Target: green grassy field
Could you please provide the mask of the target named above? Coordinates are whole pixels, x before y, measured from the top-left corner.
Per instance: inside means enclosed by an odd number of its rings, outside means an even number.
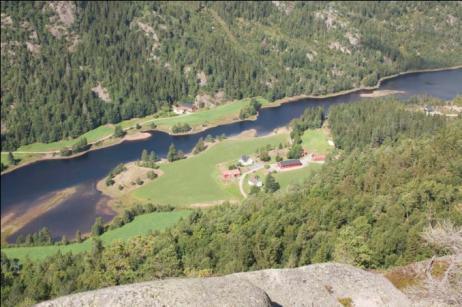
[[[153,121],[161,128],[169,128],[178,123],[188,123],[192,127],[196,127],[205,125],[209,126],[218,124],[226,120],[231,119],[239,119],[240,110],[250,102],[250,99],[242,99],[234,102],[225,104],[211,109],[198,112],[188,115],[184,116],[180,116],[155,120]],[[257,99],[263,106],[269,102],[263,98],[259,97]]]
[[[239,100],[221,105],[215,108],[181,116],[175,116],[157,119],[152,115],[142,118],[138,118],[122,121],[120,124],[123,129],[127,129],[136,125],[145,123],[144,126],[148,127],[153,121],[159,128],[169,130],[174,125],[178,123],[187,123],[193,127],[197,127],[218,124],[229,119],[237,119],[240,111],[242,107],[249,103],[250,98]],[[104,125],[87,132],[78,138],[70,140],[65,140],[49,143],[35,143],[22,146],[17,149],[18,152],[37,152],[58,151],[65,147],[70,147],[82,137],[86,137],[89,143],[97,141],[105,137],[112,135],[114,131],[113,125]],[[268,104],[267,100],[261,97],[255,98],[263,105]],[[7,160],[3,156],[7,154],[2,152],[2,162]]]
[[[162,204],[169,204],[175,206],[183,206],[198,203],[208,203],[221,200],[240,200],[242,197],[239,191],[237,179],[234,183],[222,183],[217,165],[224,162],[230,161],[236,161],[243,154],[253,154],[258,148],[270,143],[275,146],[282,142],[286,142],[288,138],[288,134],[278,134],[280,135],[239,140],[224,140],[202,153],[184,160],[177,161],[173,163],[162,164],[160,169],[166,173],[157,179],[132,192],[132,195],[137,199],[143,201],[150,201]]]
[[[33,154],[23,153],[22,153],[13,153],[14,158],[18,160],[22,160],[32,158],[38,155]],[[8,153],[6,152],[2,152],[1,155],[1,163],[2,163],[6,166],[8,166],[10,164],[7,157],[8,157]]]
[[[334,147],[328,144],[328,139],[327,132],[322,129],[316,129],[314,130],[309,130],[305,131],[302,137],[302,146],[309,151],[314,152],[320,154],[328,154]]]
[[[183,210],[184,211],[160,212],[156,212],[138,216],[130,223],[120,228],[106,232],[100,237],[104,244],[108,244],[116,240],[127,240],[133,237],[149,233],[151,231],[157,230],[161,231],[177,223],[180,219],[189,215],[191,211]],[[88,239],[81,243],[75,243],[67,245],[54,245],[48,246],[26,247],[4,248],[0,249],[10,258],[24,259],[28,257],[33,260],[39,260],[58,252],[58,250],[64,253],[70,252],[77,253],[90,250],[92,245],[91,239]]]
[[[322,168],[322,164],[315,164],[313,163],[303,168],[291,171],[283,172],[281,172],[274,174],[276,181],[280,184],[281,190],[285,189],[290,185],[294,184],[301,183],[309,176],[309,174],[315,170]]]
[[[25,151],[35,152],[56,151],[61,149],[65,147],[70,147],[75,143],[82,137],[86,137],[89,143],[94,142],[106,136],[110,135],[114,132],[114,128],[109,125],[105,125],[89,131],[78,138],[70,140],[64,140],[56,142],[50,143],[35,143],[27,145],[21,146],[16,150],[22,152],[20,151],[27,152]]]

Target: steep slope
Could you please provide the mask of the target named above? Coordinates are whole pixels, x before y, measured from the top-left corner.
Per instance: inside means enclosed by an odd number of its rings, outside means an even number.
[[[315,306],[341,306],[347,304],[360,307],[387,306],[394,306],[398,307],[411,306],[411,302],[384,277],[346,265],[331,263],[326,263],[291,269],[276,269],[234,274],[220,277],[185,279],[169,279],[109,288],[67,296],[39,304],[38,306],[167,306]]]
[[[390,2],[385,3],[343,2],[163,2],[1,2],[1,88],[2,150],[9,150],[35,141],[48,142],[76,136],[100,125],[159,112],[178,101],[199,103],[205,99],[213,102],[260,95],[272,99],[299,94],[322,94],[375,83],[381,76],[412,69],[442,67],[462,64],[462,48],[460,32],[462,11],[461,2],[445,3],[414,2],[410,3]]]

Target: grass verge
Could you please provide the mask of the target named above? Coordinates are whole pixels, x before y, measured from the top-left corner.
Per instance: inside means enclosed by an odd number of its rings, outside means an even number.
[[[152,231],[161,231],[172,226],[177,223],[180,219],[189,215],[191,211],[183,210],[182,211],[160,212],[149,213],[138,216],[130,223],[123,226],[123,227],[108,231],[99,237],[105,245],[117,240],[126,240],[139,235],[144,235]],[[92,245],[91,239],[87,239],[81,243],[74,243],[66,245],[35,246],[33,247],[22,247],[2,248],[1,251],[5,253],[9,258],[16,258],[22,260],[26,259],[27,256],[32,260],[40,260],[55,254],[59,251],[62,253],[77,253],[87,251],[91,249]]]

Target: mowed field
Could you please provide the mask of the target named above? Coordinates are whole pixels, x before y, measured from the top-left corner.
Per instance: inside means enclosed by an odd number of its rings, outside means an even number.
[[[133,237],[146,234],[152,231],[161,231],[174,225],[182,218],[187,217],[191,211],[185,210],[180,211],[162,212],[155,212],[137,216],[132,222],[121,227],[107,232],[100,236],[100,238],[105,245],[117,240],[127,240]],[[67,245],[53,245],[47,246],[25,247],[4,248],[0,249],[10,258],[17,258],[22,260],[28,257],[32,260],[39,260],[55,254],[59,251],[62,253],[69,253],[67,252],[77,253],[90,250],[92,245],[92,239],[88,239],[81,243],[74,243]]]
[[[153,122],[161,129],[169,132],[172,126],[178,123],[187,123],[192,127],[197,129],[203,126],[208,126],[215,125],[232,120],[238,119],[240,110],[250,102],[250,98],[239,100],[227,103],[208,110],[202,110],[198,112],[190,114],[161,118],[157,118],[153,115],[142,118],[136,118],[123,121],[119,124],[124,129],[135,127],[138,123],[146,128]],[[89,131],[77,138],[69,140],[65,140],[49,143],[35,143],[19,147],[16,152],[49,152],[58,151],[65,147],[69,147],[76,143],[81,137],[85,137],[89,143],[97,142],[103,138],[111,136],[114,132],[114,125],[107,124]],[[261,97],[255,97],[262,105],[268,104],[267,100]],[[6,156],[7,152],[2,152],[2,162],[6,165]],[[18,159],[20,154],[18,153]]]
[[[268,144],[276,146],[280,143],[286,143],[289,135],[285,133],[271,136],[246,139],[228,139],[214,145],[205,151],[197,155],[184,160],[177,161],[173,163],[161,164],[160,168],[164,173],[164,175],[148,183],[144,186],[132,192],[132,196],[141,201],[149,201],[160,204],[178,206],[188,206],[192,204],[203,204],[225,200],[241,200],[242,197],[239,191],[238,183],[238,179],[228,183],[224,183],[220,178],[218,164],[228,162],[236,162],[242,154],[254,154],[258,148],[262,147]]]
[[[19,161],[20,160],[22,160],[32,158],[40,155],[38,155],[26,153],[13,153],[14,158]],[[10,163],[8,159],[8,153],[6,152],[2,152],[1,155],[1,163],[2,163],[6,166],[8,166]]]
[[[333,148],[333,146],[329,145],[328,140],[328,129],[312,129],[305,131],[302,137],[302,147],[312,153],[313,152],[319,154],[328,154]]]
[[[231,120],[238,120],[239,116],[240,110],[249,103],[251,99],[248,98],[221,105],[211,109],[198,112],[187,115],[161,119],[155,120],[154,121],[159,128],[170,128],[174,125],[178,123],[186,123],[193,127],[208,126],[215,125]],[[267,104],[268,101],[260,97],[255,98],[263,105]]]
[[[280,184],[281,190],[285,190],[290,185],[302,183],[312,172],[321,168],[323,164],[310,163],[308,166],[298,169],[290,171],[276,173],[274,176],[277,182]]]
[[[85,137],[89,143],[95,142],[104,137],[113,134],[115,128],[111,125],[105,125],[89,131],[78,138],[70,140],[64,140],[56,142],[48,143],[35,143],[27,145],[22,146],[17,149],[18,152],[37,152],[54,151],[58,151],[65,147],[69,147],[76,143],[80,138]]]

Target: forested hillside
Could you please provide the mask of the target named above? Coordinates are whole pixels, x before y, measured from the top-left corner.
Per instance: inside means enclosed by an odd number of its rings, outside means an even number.
[[[338,118],[347,118],[360,127],[345,130],[342,134],[334,134],[334,140],[349,150],[337,149],[320,171],[314,173],[301,185],[292,187],[289,192],[260,193],[249,198],[241,206],[225,205],[205,211],[197,211],[166,233],[158,233],[105,247],[96,238],[92,252],[75,255],[56,255],[40,263],[26,262],[20,264],[2,254],[2,304],[13,305],[24,300],[29,303],[77,291],[169,276],[204,276],[268,268],[295,267],[319,262],[338,261],[366,268],[383,268],[425,259],[445,252],[424,244],[421,234],[424,227],[447,219],[458,225],[462,224],[461,204],[462,200],[462,122],[460,118],[445,119],[438,115],[422,118],[405,109],[406,104],[388,98],[369,102],[371,106],[362,113],[357,112],[365,103],[334,106],[331,112]],[[375,124],[389,132],[389,141],[381,143],[369,142],[375,126],[368,124],[369,119],[379,118],[377,112],[383,115]],[[339,130],[341,123],[334,120],[330,124],[333,131]],[[402,112],[404,116],[389,118],[384,115]],[[353,137],[360,129],[363,136],[357,139]],[[385,129],[396,126],[400,129]],[[426,123],[418,126],[423,119]]]
[[[386,2],[180,2],[19,2],[1,1],[1,122],[2,150],[11,150],[21,145],[37,141],[48,142],[79,135],[100,125],[154,113],[176,102],[194,102],[199,106],[243,97],[262,96],[273,99],[300,94],[323,94],[365,85],[374,85],[381,76],[412,69],[450,66],[462,63],[462,38],[460,34],[462,10],[461,2]]]

